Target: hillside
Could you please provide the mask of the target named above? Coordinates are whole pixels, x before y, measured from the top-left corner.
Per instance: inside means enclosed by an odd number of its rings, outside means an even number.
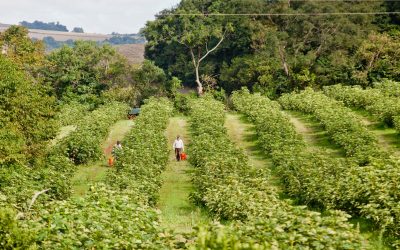
[[[44,30],[29,29],[29,37],[32,38],[42,40],[46,37],[53,37],[57,41],[63,42],[69,40],[77,40],[92,41],[101,42],[114,36],[109,35],[90,33],[86,33],[64,32]],[[125,44],[123,45],[113,45],[118,51],[120,53],[126,57],[130,63],[137,64],[143,62],[144,58],[144,54],[145,44]],[[0,32],[6,30],[11,25],[5,24],[0,24]]]
[[[103,41],[112,37],[112,35],[107,35],[92,33],[85,33],[65,32],[53,31],[45,30],[29,29],[29,37],[41,40],[45,37],[52,37],[57,41],[66,41],[71,39],[74,40],[99,41]],[[0,32],[1,32],[7,29],[10,25],[4,24],[0,24]]]

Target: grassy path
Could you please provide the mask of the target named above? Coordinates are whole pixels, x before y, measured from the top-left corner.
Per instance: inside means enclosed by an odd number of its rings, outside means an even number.
[[[190,142],[189,135],[186,128],[186,119],[182,117],[172,117],[166,132],[166,133],[171,149],[170,160],[166,169],[162,175],[163,185],[160,191],[160,200],[158,206],[161,211],[162,224],[166,228],[173,230],[178,233],[186,233],[191,231],[194,226],[208,221],[208,218],[205,212],[190,202],[189,195],[193,188],[191,181],[189,163],[186,161],[176,162],[172,147],[173,142],[178,134],[181,135],[187,147]]]
[[[233,142],[241,148],[246,154],[249,157],[249,161],[251,165],[257,168],[262,168],[268,165],[273,164],[269,159],[265,157],[265,155],[261,153],[257,144],[257,137],[254,132],[255,128],[251,123],[243,122],[244,118],[239,115],[235,114],[227,114],[226,116],[225,127],[227,128],[227,132]]]
[[[300,134],[303,138],[306,143],[308,149],[313,150],[313,149],[320,150],[332,157],[336,158],[341,157],[345,157],[345,153],[343,149],[339,146],[332,142],[328,134],[317,120],[316,120],[310,115],[295,111],[285,111],[284,113],[289,116],[291,122],[294,126],[298,134]]]
[[[396,130],[397,129],[387,127],[381,122],[377,121],[371,114],[364,110],[351,109],[360,117],[360,119],[362,122],[370,131],[376,135],[378,142],[382,147],[391,152],[395,155],[400,156],[400,136]]]
[[[230,138],[238,147],[242,149],[249,158],[249,162],[253,167],[258,168],[268,168],[274,170],[272,161],[262,150],[260,146],[258,145],[258,141],[254,125],[247,121],[245,117],[239,114],[229,113],[226,116],[225,125],[228,134]],[[276,187],[281,198],[287,198],[283,191],[283,187],[279,176],[275,175],[272,170],[272,174],[270,178],[271,184]]]
[[[83,196],[92,184],[102,180],[105,176],[108,168],[107,162],[106,160],[102,160],[85,165],[79,166],[73,179],[72,182],[74,192],[74,196]],[[133,120],[121,120],[111,127],[110,132],[108,137],[101,146],[106,157],[110,156],[113,145],[115,144],[117,140],[122,140],[126,134],[131,128],[133,124]]]

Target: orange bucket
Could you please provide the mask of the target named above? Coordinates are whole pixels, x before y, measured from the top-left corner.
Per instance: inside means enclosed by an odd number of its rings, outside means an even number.
[[[109,157],[108,162],[108,164],[111,168],[113,166],[114,162],[114,161],[113,157]]]
[[[186,153],[181,153],[181,160],[187,160],[187,156]]]

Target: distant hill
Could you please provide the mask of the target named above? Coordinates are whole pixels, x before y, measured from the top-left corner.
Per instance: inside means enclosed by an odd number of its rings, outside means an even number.
[[[63,32],[43,30],[29,29],[29,36],[34,39],[43,40],[44,38],[47,43],[55,41],[64,42],[68,45],[72,44],[73,41],[80,40],[100,42],[104,42],[105,40],[112,41],[111,37],[112,38],[116,36],[121,36],[121,34],[108,35],[89,33]],[[113,45],[117,50],[120,53],[126,57],[130,63],[138,64],[142,63],[144,59],[144,54],[145,46],[142,42],[141,44],[129,44]],[[10,25],[0,23],[0,32],[6,30]],[[133,37],[135,37],[135,34],[129,34]]]
[[[49,30],[56,31],[60,31],[67,32],[69,31],[66,26],[61,24],[58,22],[50,22],[48,23],[35,20],[37,21],[31,22],[23,21],[19,24],[29,29]],[[82,31],[81,33],[83,33]]]
[[[34,39],[43,40],[43,38],[48,37],[52,37],[57,41],[77,40],[96,41],[103,41],[107,39],[109,39],[113,37],[113,35],[108,35],[92,33],[85,33],[69,32],[53,31],[47,30],[29,29],[29,36]],[[7,29],[10,25],[6,24],[0,24],[0,32],[1,32]]]

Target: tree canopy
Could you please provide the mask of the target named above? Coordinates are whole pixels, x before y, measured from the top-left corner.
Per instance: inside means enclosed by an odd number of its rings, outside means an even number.
[[[220,0],[216,1],[204,0],[182,0],[176,7],[160,12],[155,21],[148,22],[143,32],[149,42],[146,46],[146,57],[152,60],[169,74],[181,78],[186,85],[197,85],[200,76],[216,78],[219,85],[230,91],[246,86],[274,95],[310,86],[320,86],[338,83],[359,84],[360,58],[361,49],[371,38],[372,32],[381,33],[398,26],[397,16],[359,15],[313,15],[313,13],[341,13],[381,11],[389,11],[394,8],[393,4],[388,5],[383,1],[334,1],[322,2],[304,1]],[[373,74],[379,77],[396,77],[395,74]],[[254,15],[234,15],[222,16],[218,13],[231,14],[242,14],[251,13]],[[266,13],[282,13],[290,15],[255,15]],[[364,84],[372,84],[372,76]]]

